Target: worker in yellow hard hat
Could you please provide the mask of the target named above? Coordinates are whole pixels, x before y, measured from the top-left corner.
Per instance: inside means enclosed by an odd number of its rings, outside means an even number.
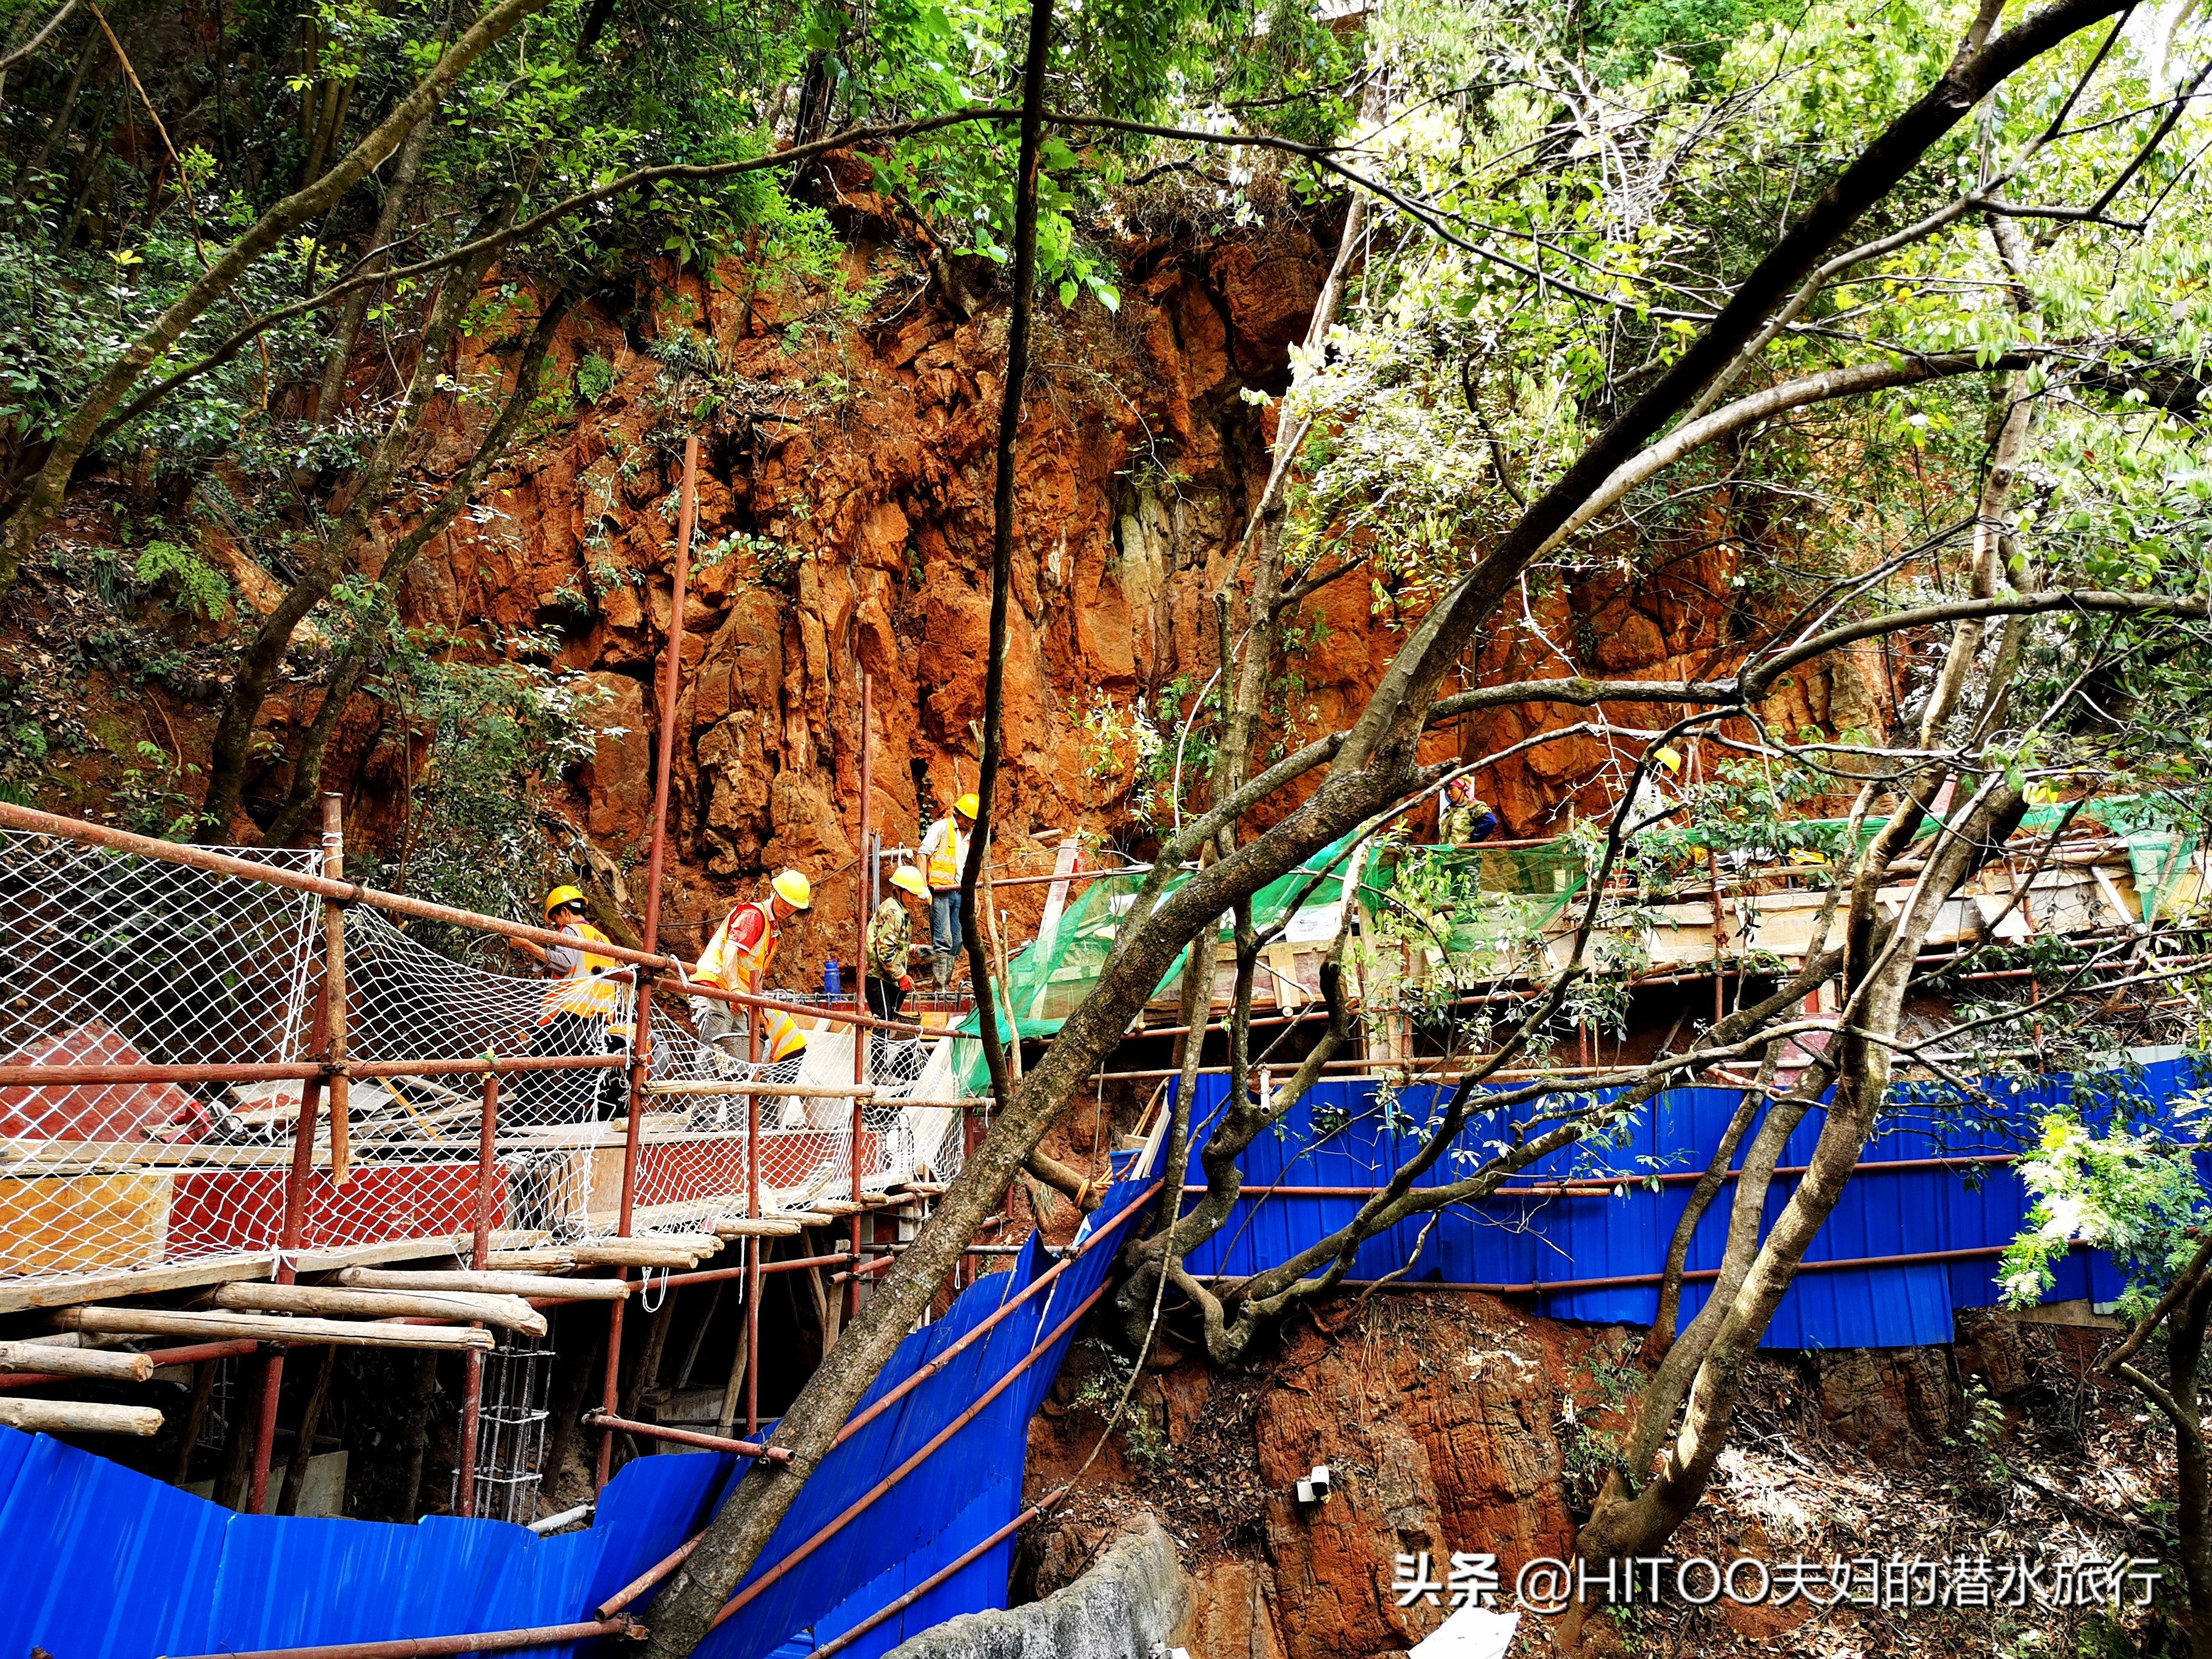
[[[811,908],[811,883],[801,872],[786,868],[773,878],[766,900],[738,904],[726,915],[704,949],[691,975],[694,983],[760,996],[780,940],[781,926],[790,915]],[[734,1055],[742,1054],[750,1029],[749,1007],[695,995],[690,1004],[699,1035]],[[787,1012],[769,1009],[762,1026],[762,1059],[772,1062],[794,1061],[806,1048],[806,1033]]]
[[[589,947],[611,943],[605,933],[587,920],[585,896],[574,885],[553,887],[543,903],[546,925],[576,943],[547,947],[544,969],[554,980],[541,999],[538,1029],[526,1053],[532,1055],[592,1055],[625,1051],[631,1033],[628,971],[615,958]],[[608,1118],[619,1114],[623,1092],[618,1068],[595,1073],[535,1072],[516,1091],[510,1109],[525,1116],[566,1121],[582,1117]]]
[[[1442,799],[1441,841],[1448,845],[1466,845],[1482,842],[1496,832],[1499,822],[1494,811],[1476,794],[1474,779],[1465,775],[1451,780]]]
[[[933,985],[941,992],[949,982],[962,940],[960,882],[969,845],[968,832],[980,807],[977,796],[971,793],[959,795],[946,815],[931,824],[919,848],[930,902],[931,940],[933,955]]]
[[[927,901],[927,889],[921,871],[912,866],[902,865],[889,878],[894,891],[884,897],[872,915],[866,930],[864,992],[867,1010],[882,1019],[897,1019],[913,985],[909,971],[914,927],[904,895]],[[884,1032],[871,1031],[870,1048],[872,1070],[880,1074],[891,1048]]]

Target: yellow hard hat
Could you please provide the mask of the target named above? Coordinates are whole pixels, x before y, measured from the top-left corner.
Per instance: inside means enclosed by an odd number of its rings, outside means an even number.
[[[553,889],[546,895],[544,905],[544,914],[550,917],[554,911],[566,904],[574,903],[580,907],[585,905],[585,895],[574,885],[561,885]]]
[[[954,811],[971,820],[976,817],[980,805],[978,796],[973,793],[967,793],[958,797],[953,804]]]
[[[902,866],[896,868],[890,878],[892,885],[916,896],[925,896],[927,891],[926,884],[921,872],[912,866]]]
[[[774,878],[771,884],[774,893],[794,908],[803,910],[811,908],[811,883],[804,874],[793,869],[786,869]]]

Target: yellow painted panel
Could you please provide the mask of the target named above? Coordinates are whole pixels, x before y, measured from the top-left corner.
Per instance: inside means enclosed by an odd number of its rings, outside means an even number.
[[[149,1266],[161,1262],[166,1243],[171,1177],[166,1171],[131,1170],[66,1176],[0,1179],[0,1274],[45,1274]]]

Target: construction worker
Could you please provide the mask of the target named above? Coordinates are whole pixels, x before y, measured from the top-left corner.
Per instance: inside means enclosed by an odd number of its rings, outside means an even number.
[[[611,943],[605,933],[587,920],[584,895],[574,886],[563,884],[547,893],[544,908],[547,926],[577,940],[575,945],[548,947],[545,967],[555,978],[541,999],[538,1030],[526,1053],[532,1056],[595,1054],[623,1051],[630,1032],[626,988],[629,974],[614,957],[591,950],[591,945]],[[516,1109],[544,1115],[558,1102],[591,1101],[582,1114],[564,1110],[553,1114],[562,1121],[579,1115],[605,1119],[619,1114],[623,1092],[617,1068],[590,1075],[591,1090],[587,1098],[574,1073],[545,1072],[531,1074],[517,1089]]]
[[[1454,779],[1447,787],[1443,799],[1444,807],[1440,839],[1448,845],[1464,845],[1482,842],[1496,832],[1499,822],[1493,810],[1475,793],[1473,778],[1463,776]]]
[[[881,1018],[896,1018],[913,985],[908,971],[913,938],[913,921],[899,892],[926,899],[928,892],[921,871],[912,866],[901,866],[893,872],[890,881],[897,892],[885,897],[871,917],[867,930],[865,994],[867,1010]]]
[[[695,983],[760,996],[780,939],[781,926],[788,916],[811,908],[811,884],[804,873],[787,868],[774,877],[767,900],[738,904],[727,914],[703,950],[691,976]],[[748,1008],[695,995],[690,1004],[699,1036],[735,1057],[743,1057],[750,1023]],[[792,1060],[806,1048],[806,1033],[787,1012],[769,1009],[762,1026],[763,1060],[773,1063]]]
[[[950,813],[932,823],[920,848],[929,895],[932,949],[934,956],[933,979],[935,989],[942,992],[949,983],[962,941],[960,882],[968,848],[968,834],[979,808],[978,797],[971,793],[959,795]]]
[[[913,937],[913,921],[900,893],[927,900],[928,891],[921,869],[902,865],[894,871],[890,880],[896,891],[884,899],[872,916],[867,928],[865,994],[866,1009],[881,1019],[897,1018],[913,984],[908,970]],[[870,1032],[871,1062],[879,1073],[893,1047],[884,1032]]]

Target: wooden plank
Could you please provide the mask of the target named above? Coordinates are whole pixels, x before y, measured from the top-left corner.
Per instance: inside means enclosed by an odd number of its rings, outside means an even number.
[[[0,1181],[0,1274],[78,1273],[159,1263],[166,1245],[170,1179],[150,1170]]]
[[[513,1295],[542,1299],[621,1301],[635,1288],[629,1281],[600,1278],[562,1278],[520,1273],[425,1270],[414,1272],[353,1267],[337,1275],[341,1285],[409,1291],[451,1291]]]
[[[272,1276],[274,1263],[270,1252],[241,1252],[204,1258],[199,1261],[97,1274],[73,1274],[0,1284],[0,1313],[59,1307]],[[349,1266],[453,1255],[473,1243],[470,1235],[457,1235],[302,1252],[294,1265],[301,1273],[331,1272]],[[519,1232],[493,1236],[495,1244],[507,1238],[530,1243],[544,1238],[543,1232]]]
[[[489,1350],[496,1340],[488,1330],[371,1322],[348,1322],[276,1315],[183,1311],[94,1305],[61,1310],[56,1316],[63,1328],[140,1335],[183,1336],[205,1340],[249,1339],[267,1342],[449,1350]]]

